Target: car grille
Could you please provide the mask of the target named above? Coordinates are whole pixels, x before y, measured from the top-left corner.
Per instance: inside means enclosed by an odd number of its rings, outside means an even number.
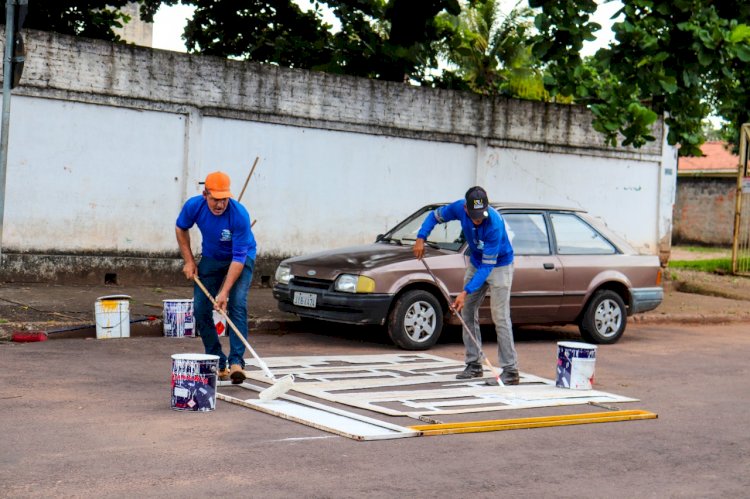
[[[319,279],[315,279],[303,277],[298,277],[296,276],[291,279],[291,283],[297,286],[304,287],[320,289],[329,289],[333,281]]]

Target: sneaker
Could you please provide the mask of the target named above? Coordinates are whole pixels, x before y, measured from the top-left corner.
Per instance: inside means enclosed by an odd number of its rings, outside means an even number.
[[[465,379],[478,378],[483,376],[483,369],[481,365],[475,364],[467,364],[465,369],[460,373],[456,375],[456,379]]]
[[[232,364],[229,369],[231,381],[232,379],[232,384],[240,384],[244,382],[246,378],[243,367],[238,364]]]
[[[224,367],[225,368],[221,368],[218,372],[218,380],[221,381],[229,381],[230,379],[230,371],[228,368]]]

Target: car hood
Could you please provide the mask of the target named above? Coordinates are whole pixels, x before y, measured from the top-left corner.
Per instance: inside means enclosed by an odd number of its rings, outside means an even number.
[[[348,247],[324,251],[286,259],[282,263],[290,265],[292,274],[300,276],[308,276],[320,279],[332,279],[343,273],[353,273],[357,274],[366,273],[368,270],[414,260],[412,246],[401,246],[384,243],[374,243],[370,244]]]

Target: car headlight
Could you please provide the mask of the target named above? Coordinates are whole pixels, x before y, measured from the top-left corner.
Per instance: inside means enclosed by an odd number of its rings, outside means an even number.
[[[375,289],[375,281],[369,277],[349,274],[341,274],[335,282],[334,289],[337,291],[352,293],[372,293]]]
[[[277,267],[275,274],[275,281],[280,284],[288,284],[292,277],[291,270],[290,266],[282,264]]]

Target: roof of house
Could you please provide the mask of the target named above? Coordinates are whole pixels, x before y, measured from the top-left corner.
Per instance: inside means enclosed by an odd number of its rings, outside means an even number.
[[[739,161],[739,156],[732,154],[726,147],[726,143],[721,141],[710,141],[704,143],[701,147],[704,156],[700,157],[680,157],[678,161],[678,174],[689,175],[700,175],[723,174],[731,173],[736,174]]]

